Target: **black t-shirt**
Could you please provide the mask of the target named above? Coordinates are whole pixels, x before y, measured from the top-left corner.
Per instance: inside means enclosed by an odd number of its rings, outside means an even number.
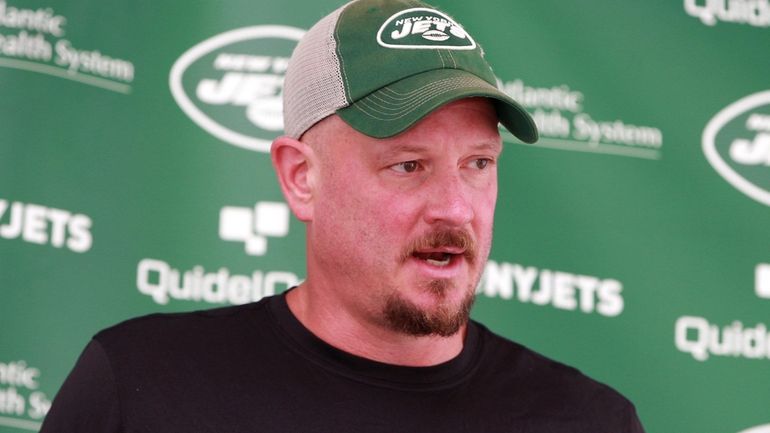
[[[283,294],[252,304],[191,313],[150,315],[128,321],[98,333],[88,345],[57,396],[40,432],[94,433],[123,432],[193,433],[198,432],[238,433],[243,432],[318,433],[409,432],[643,433],[632,404],[612,389],[590,379],[574,369],[548,359],[496,335],[478,323],[470,322],[463,351],[450,361],[431,367],[407,367],[390,365],[358,357],[332,347],[309,332],[290,312]]]

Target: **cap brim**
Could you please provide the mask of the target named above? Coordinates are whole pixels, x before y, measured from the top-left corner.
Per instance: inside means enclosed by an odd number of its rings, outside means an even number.
[[[348,124],[361,133],[376,138],[387,138],[401,133],[439,107],[455,100],[470,97],[487,97],[493,100],[500,123],[517,138],[527,143],[534,143],[538,138],[537,126],[529,114],[511,98],[491,84],[468,72],[456,69],[437,69],[411,76],[382,88],[354,102],[350,106],[337,110],[337,114]]]

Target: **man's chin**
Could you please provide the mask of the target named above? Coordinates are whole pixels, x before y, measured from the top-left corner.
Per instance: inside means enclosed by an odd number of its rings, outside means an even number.
[[[391,294],[387,299],[384,309],[384,316],[388,327],[392,330],[412,336],[428,336],[432,335],[446,337],[456,334],[468,321],[471,308],[475,299],[474,291],[468,289],[464,294],[453,293],[457,288],[440,279],[429,283],[426,291],[419,294],[420,298],[429,298],[412,301],[396,293]]]

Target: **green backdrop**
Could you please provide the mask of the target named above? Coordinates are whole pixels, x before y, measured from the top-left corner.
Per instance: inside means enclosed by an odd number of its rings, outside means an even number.
[[[542,140],[527,146],[509,136],[500,166],[500,192],[494,245],[473,315],[494,330],[611,385],[634,401],[648,432],[705,433],[770,433],[770,116],[770,3],[766,0],[611,1],[567,2],[552,0],[436,0],[482,43],[503,88],[528,108],[541,128]],[[341,3],[329,0],[131,1],[0,0],[0,432],[37,431],[51,400],[91,335],[100,329],[130,317],[158,311],[183,311],[251,301],[283,290],[303,278],[303,228],[287,211],[265,152],[271,139],[281,133],[280,94],[287,57],[304,30]]]

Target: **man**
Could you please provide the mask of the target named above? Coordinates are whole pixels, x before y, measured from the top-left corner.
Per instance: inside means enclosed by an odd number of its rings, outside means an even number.
[[[643,432],[632,405],[616,392],[566,367],[495,335],[468,317],[474,293],[490,249],[497,188],[496,166],[502,149],[498,121],[523,141],[535,142],[538,133],[528,113],[495,87],[495,78],[475,40],[444,13],[412,0],[358,0],[341,7],[314,26],[296,48],[287,71],[284,98],[286,136],[274,140],[271,154],[281,187],[294,214],[307,225],[307,280],[287,293],[249,305],[188,314],[154,315],[129,321],[96,334],[62,388],[43,427],[43,432],[489,432],[539,432],[632,433]]]

